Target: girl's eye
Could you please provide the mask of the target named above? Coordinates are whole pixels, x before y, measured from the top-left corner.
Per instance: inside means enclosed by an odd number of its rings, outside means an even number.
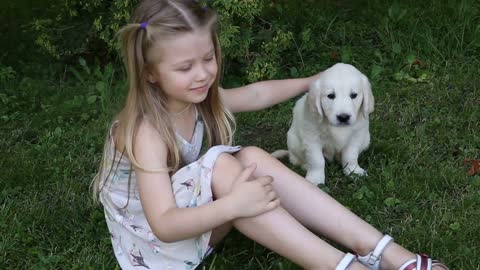
[[[212,55],[211,57],[205,58],[205,61],[209,62],[213,60],[214,58]]]
[[[351,93],[350,95],[351,99],[355,99],[357,97],[357,93]]]
[[[335,94],[334,95],[333,93],[326,96],[330,99],[335,99]]]
[[[191,66],[184,66],[186,67],[182,67],[177,70],[181,71],[189,71],[191,68]]]

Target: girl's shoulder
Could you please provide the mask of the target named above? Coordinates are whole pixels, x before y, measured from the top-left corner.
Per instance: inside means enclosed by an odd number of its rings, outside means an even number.
[[[141,159],[145,159],[145,162],[150,163],[154,160],[157,162],[161,161],[166,163],[167,158],[168,148],[164,138],[161,135],[151,121],[145,119],[140,122],[134,138],[132,138],[133,147],[135,156],[141,161]]]
[[[146,140],[149,142],[152,140],[155,141],[161,141],[163,142],[164,140],[153,123],[148,119],[144,118],[140,123],[136,132],[136,137],[137,137],[134,141],[139,142]]]
[[[131,132],[125,131],[126,127],[121,124],[124,124],[116,120],[112,125],[110,131],[110,135],[115,145],[115,149],[121,152],[124,150],[127,143],[131,143],[134,149],[139,147],[142,148],[153,148],[158,150],[162,150],[166,149],[165,141],[152,123],[147,119],[142,119],[139,124],[137,129]]]

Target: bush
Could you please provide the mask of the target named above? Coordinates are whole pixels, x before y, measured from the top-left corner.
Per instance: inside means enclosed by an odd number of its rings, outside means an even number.
[[[47,8],[44,13],[44,17],[35,18],[32,25],[36,38],[35,42],[46,53],[57,59],[64,59],[71,56],[80,55],[89,55],[105,57],[115,45],[115,35],[120,26],[128,20],[130,13],[137,1],[121,0],[108,1],[94,0],[62,0]]]
[[[90,0],[62,0],[48,7],[43,17],[36,17],[31,25],[35,35],[35,42],[44,52],[59,60],[64,60],[72,57],[85,56],[110,61],[117,51],[116,33],[120,27],[128,21],[131,11],[139,0],[116,0],[112,1]],[[276,75],[280,66],[282,52],[292,46],[293,33],[274,26],[262,17],[274,8],[272,1],[260,0],[234,0],[230,1],[214,0],[203,3],[213,8],[220,14],[221,31],[220,37],[227,69],[234,69],[239,76],[246,74],[249,81],[272,78]]]

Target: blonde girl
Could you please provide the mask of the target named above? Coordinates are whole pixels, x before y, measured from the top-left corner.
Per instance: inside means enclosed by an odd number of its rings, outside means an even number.
[[[219,88],[221,53],[217,35],[217,16],[211,9],[203,8],[194,0],[145,0],[140,2],[127,26],[120,30],[123,56],[128,75],[129,92],[123,109],[113,123],[106,141],[103,160],[94,183],[94,193],[103,205],[115,256],[122,269],[193,269],[201,263],[215,245],[234,227],[250,238],[307,269],[406,269],[411,270],[448,269],[443,265],[424,256],[415,255],[393,242],[390,236],[385,236],[316,187],[259,148],[232,146],[234,123],[232,113],[260,110],[287,100],[304,92],[317,75],[308,78],[260,82],[233,89]],[[323,241],[316,235],[324,235],[360,255],[346,254]],[[204,136],[207,151],[200,156]]]

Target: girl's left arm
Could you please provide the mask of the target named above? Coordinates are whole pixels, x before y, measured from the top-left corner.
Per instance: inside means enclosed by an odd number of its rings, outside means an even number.
[[[295,79],[273,80],[257,82],[236,88],[228,89],[220,89],[224,105],[233,113],[251,111],[255,111],[270,107],[296,96],[307,91],[310,85],[321,73],[308,77]]]

